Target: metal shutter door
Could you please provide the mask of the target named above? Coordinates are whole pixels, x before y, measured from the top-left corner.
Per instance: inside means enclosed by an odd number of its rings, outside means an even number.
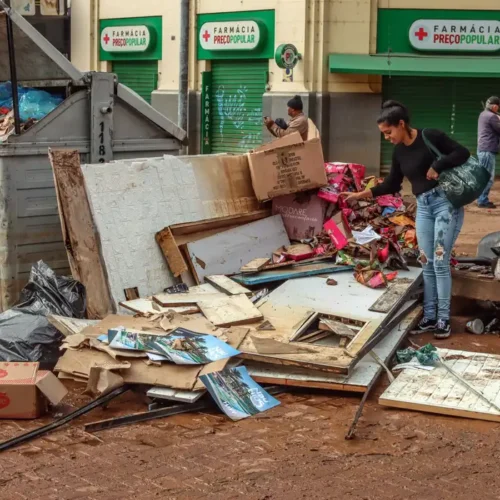
[[[418,128],[437,128],[451,135],[453,131],[453,79],[447,78],[417,77],[383,77],[383,102],[389,99],[400,101],[409,109],[412,126]],[[381,136],[382,143],[381,148],[381,174],[386,174],[390,171],[392,157],[393,145]]]
[[[112,66],[113,72],[117,75],[119,83],[123,84],[130,88],[138,94],[149,103],[151,103],[151,93],[157,89],[158,79],[158,61],[115,61]]]
[[[469,149],[472,154],[476,154],[477,150],[477,133],[478,119],[479,115],[483,109],[483,105],[490,96],[494,95],[498,95],[498,79],[464,78],[462,79],[456,79],[454,85],[454,94],[455,114],[454,139]]]
[[[267,83],[268,61],[212,61],[212,96],[211,101],[212,119],[211,128],[213,153],[242,153],[262,144],[263,121],[262,102]]]

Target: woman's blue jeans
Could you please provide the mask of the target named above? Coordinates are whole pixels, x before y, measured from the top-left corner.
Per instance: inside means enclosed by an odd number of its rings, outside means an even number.
[[[439,187],[417,196],[417,205],[416,228],[418,244],[420,249],[420,259],[423,269],[424,293],[424,318],[432,320],[449,320],[450,314],[452,284],[451,280],[450,259],[453,248],[464,221],[464,208],[455,209],[447,199]]]

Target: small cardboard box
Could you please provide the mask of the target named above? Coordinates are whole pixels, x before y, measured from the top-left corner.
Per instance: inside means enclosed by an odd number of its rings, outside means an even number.
[[[308,239],[317,235],[322,232],[327,203],[315,194],[303,193],[298,193],[275,198],[272,201],[272,215],[281,214],[285,228],[290,240],[299,240]]]
[[[0,419],[31,419],[39,417],[47,408],[47,400],[54,404],[58,404],[68,392],[65,387],[51,371],[38,371],[39,363],[31,362],[0,362]]]
[[[327,185],[327,178],[324,166],[324,161],[321,143],[319,137],[303,142],[299,133],[293,133],[247,153],[254,192],[259,201],[265,201],[276,197],[317,188]]]

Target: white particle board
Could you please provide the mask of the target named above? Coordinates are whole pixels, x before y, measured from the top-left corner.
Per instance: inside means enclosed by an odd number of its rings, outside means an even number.
[[[200,282],[207,276],[214,275],[226,275],[239,272],[240,268],[252,260],[261,257],[271,256],[272,252],[281,247],[291,245],[280,215],[276,215],[237,227],[187,244],[188,254]]]
[[[354,367],[351,375],[347,376],[338,374],[304,369],[287,366],[272,365],[265,363],[245,362],[249,373],[258,383],[264,383],[336,390],[356,392],[365,392],[367,389],[383,370],[369,353]],[[407,334],[414,326],[415,322],[420,316],[422,310],[419,306],[411,312],[376,345],[373,350],[385,363],[389,362],[395,351]]]
[[[500,422],[500,412],[484,401],[442,366],[438,364],[433,371],[413,370],[403,370],[380,397],[379,401],[381,405],[446,415]],[[489,354],[443,349],[439,349],[440,354],[446,365],[463,378],[472,386],[496,405],[500,407],[500,355]]]
[[[120,306],[129,311],[139,314],[156,314],[167,313],[171,311],[181,314],[191,314],[199,312],[199,308],[195,305],[175,307],[163,307],[149,299],[140,298],[132,300],[120,302]]]
[[[179,390],[163,387],[154,387],[147,391],[147,396],[153,398],[159,399],[176,401],[188,403],[194,403],[203,396],[206,392],[205,390],[197,391],[193,391]]]
[[[115,307],[125,299],[124,289],[137,287],[141,296],[150,296],[175,283],[162,253],[155,239],[156,232],[169,225],[246,213],[258,209],[258,204],[252,191],[250,174],[244,155],[201,155],[193,157],[182,157],[168,156],[157,158],[111,162],[105,164],[81,165],[95,226],[99,236],[102,259],[108,280],[111,294]]]
[[[387,314],[369,311],[369,309],[378,298],[385,293],[386,289],[372,289],[357,282],[351,270],[334,274],[337,285],[333,286],[327,285],[325,278],[314,277],[289,280],[276,289],[259,302],[259,307],[264,304],[278,307],[300,308],[362,321],[383,320]],[[421,268],[410,268],[410,271],[398,271],[398,278],[418,279],[422,272]]]

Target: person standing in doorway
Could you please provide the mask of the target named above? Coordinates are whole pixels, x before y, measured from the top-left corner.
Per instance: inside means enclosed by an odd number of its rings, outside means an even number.
[[[469,151],[441,131],[434,129],[419,130],[411,127],[409,113],[405,106],[395,101],[388,101],[383,104],[377,123],[380,130],[388,141],[395,145],[392,158],[392,166],[388,177],[379,185],[358,193],[341,193],[347,201],[353,201],[397,193],[401,190],[404,176],[410,181],[417,203],[416,229],[424,280],[424,315],[417,328],[418,332],[432,331],[437,339],[450,337],[451,274],[450,259],[454,245],[464,221],[464,208],[454,209],[437,182],[441,172],[464,164],[470,157]],[[435,146],[443,156],[437,160],[424,141],[424,133],[426,140]]]
[[[303,140],[307,140],[308,134],[308,119],[303,112],[303,104],[301,96],[297,95],[290,99],[287,104],[290,118],[289,123],[284,123],[283,119],[277,119],[276,122],[270,117],[265,117],[264,122],[270,133],[276,137],[283,137],[291,134],[295,132],[299,132]]]
[[[500,105],[500,98],[493,96],[487,100],[484,111],[479,115],[478,126],[478,146],[477,151],[480,164],[490,173],[491,177],[489,182],[477,202],[480,208],[496,208],[496,205],[489,200],[489,194],[495,179],[496,157],[499,151],[500,135],[500,117],[498,113]]]

